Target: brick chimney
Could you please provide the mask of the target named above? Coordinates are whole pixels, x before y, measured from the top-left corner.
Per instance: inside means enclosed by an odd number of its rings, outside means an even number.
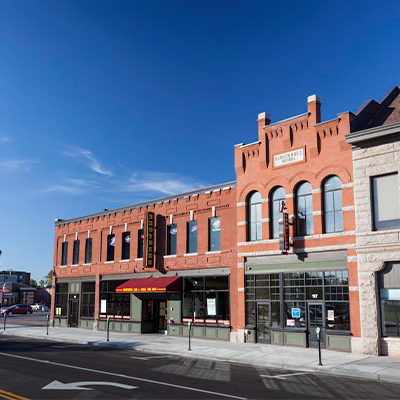
[[[321,122],[321,105],[320,98],[316,95],[312,95],[308,97],[307,102],[307,107],[309,114],[310,112],[309,121],[309,125],[312,126]]]
[[[269,125],[271,121],[270,118],[269,114],[265,112],[258,114],[258,132],[259,140],[262,141],[262,139],[264,131],[263,129],[265,125],[266,126]]]

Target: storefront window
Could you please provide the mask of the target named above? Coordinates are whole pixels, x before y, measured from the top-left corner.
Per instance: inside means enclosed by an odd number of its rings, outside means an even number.
[[[56,286],[56,296],[55,301],[56,315],[59,308],[60,314],[57,315],[67,316],[68,302],[68,283],[57,283]]]
[[[382,336],[391,337],[400,337],[400,262],[391,262],[386,264],[385,268],[380,272],[378,274],[378,281],[380,292],[381,318]]]
[[[215,323],[229,325],[230,321],[229,310],[230,310],[229,295],[229,276],[212,276],[208,277],[185,278],[183,281],[183,291],[184,289],[182,312],[183,319],[189,319],[193,320],[197,323]]]
[[[82,288],[81,311],[81,317],[85,317],[92,318],[94,317],[95,297],[95,282],[86,282],[82,283]]]
[[[323,271],[295,272],[275,274],[254,274],[245,276],[246,320],[246,324],[253,325],[257,324],[256,317],[257,302],[270,302],[270,323],[272,328],[305,328],[307,323],[307,306],[308,302],[319,303],[321,313],[325,306],[326,322],[327,329],[338,330],[350,330],[348,270],[339,270],[337,271]],[[282,282],[284,292],[280,295],[280,286]]]
[[[330,302],[326,304],[326,325],[327,329],[338,330],[350,330],[350,317],[349,302]]]
[[[101,282],[100,291],[100,317],[123,318],[130,318],[130,302],[131,294],[127,293],[116,293],[116,287],[124,283],[126,280],[120,280],[116,281],[105,281]]]

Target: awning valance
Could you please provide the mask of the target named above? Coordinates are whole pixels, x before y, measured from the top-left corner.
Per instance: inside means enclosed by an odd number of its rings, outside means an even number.
[[[159,278],[155,278],[133,279],[129,280],[116,288],[116,292],[135,293],[156,293],[175,292],[179,292],[181,289],[180,277],[163,277]]]

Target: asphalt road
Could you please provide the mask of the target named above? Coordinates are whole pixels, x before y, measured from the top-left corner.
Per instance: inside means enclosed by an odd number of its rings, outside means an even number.
[[[61,343],[50,341],[19,338],[2,334],[0,338],[0,398],[24,400],[25,399],[323,399],[399,399],[400,385],[329,376],[321,374],[261,368],[228,363],[169,356],[163,356],[134,351]]]

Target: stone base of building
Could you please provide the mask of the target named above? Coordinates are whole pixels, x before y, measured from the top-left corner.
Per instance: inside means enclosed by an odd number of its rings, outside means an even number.
[[[381,338],[380,343],[380,353],[382,356],[399,357],[400,357],[400,338]]]

